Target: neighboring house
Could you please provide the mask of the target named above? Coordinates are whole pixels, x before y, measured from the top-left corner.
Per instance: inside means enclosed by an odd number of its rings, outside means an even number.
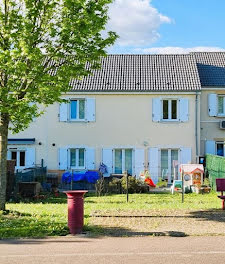
[[[211,53],[207,52],[202,52],[200,53],[195,53],[196,60],[200,79],[202,88],[201,93],[201,150],[200,154],[203,156],[208,153],[217,155],[221,156],[225,156],[224,142],[225,140],[225,73],[225,52],[215,52]]]
[[[223,109],[220,97],[222,90],[205,90],[204,85],[200,83],[201,75],[205,68],[195,62],[204,54],[193,53],[184,55],[110,55],[102,60],[102,69],[93,71],[93,76],[86,77],[81,81],[75,80],[71,82],[71,91],[62,97],[68,99],[68,104],[64,103],[60,105],[56,103],[48,108],[45,114],[34,121],[27,130],[16,135],[9,135],[8,159],[17,159],[17,169],[41,163],[43,160],[49,171],[63,171],[73,169],[79,170],[88,169],[97,169],[102,161],[108,168],[108,176],[112,173],[121,173],[126,169],[129,173],[138,177],[141,170],[149,169],[154,182],[157,182],[159,177],[167,178],[169,183],[175,178],[179,178],[178,165],[182,163],[196,163],[200,154],[204,156],[204,149],[200,148],[200,132],[201,134],[201,142],[222,142],[222,134],[215,137],[206,129],[208,125],[216,125],[210,121],[219,117],[208,117],[207,103],[205,99],[210,93],[214,94],[218,92],[218,111],[222,113]],[[217,126],[217,132],[224,133]],[[201,111],[201,124],[200,121],[200,109]],[[207,146],[213,143],[206,143]]]

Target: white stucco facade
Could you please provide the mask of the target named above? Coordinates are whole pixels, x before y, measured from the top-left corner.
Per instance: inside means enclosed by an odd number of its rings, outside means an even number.
[[[219,110],[218,97],[222,97],[225,96],[225,89],[220,87],[203,87],[201,94],[201,128],[201,154],[202,156],[208,153],[211,154],[219,154],[217,152],[218,144],[222,144],[220,146],[224,145],[225,137],[225,129],[221,129],[221,121],[225,120],[225,113],[218,113],[224,109]],[[224,150],[223,155],[224,157]]]
[[[166,150],[166,157],[170,164],[172,161],[171,156],[174,150],[179,163],[190,162],[196,162],[197,150],[200,145],[200,126],[196,126],[196,93],[189,93],[180,92],[175,93],[149,93],[99,94],[101,93],[79,94],[73,93],[62,97],[69,99],[92,99],[95,104],[93,109],[94,113],[94,117],[91,122],[86,120],[80,121],[71,121],[73,120],[60,121],[60,105],[57,103],[48,107],[45,114],[34,121],[28,129],[16,135],[9,134],[9,138],[18,138],[22,139],[31,138],[35,138],[35,143],[32,145],[22,145],[23,148],[33,148],[35,154],[33,164],[41,164],[42,159],[49,170],[66,170],[71,168],[68,150],[82,148],[86,149],[85,160],[85,169],[98,169],[101,162],[108,163],[109,171],[115,173],[115,156],[113,152],[116,149],[132,149],[132,174],[138,176],[140,171],[149,168],[156,182],[162,173],[161,167],[162,161],[161,150]],[[162,100],[177,100],[177,120],[162,120]],[[12,149],[21,148],[21,145],[9,145],[9,160]],[[172,174],[170,165],[168,164],[169,178]],[[200,99],[199,95],[197,107],[199,113]],[[64,156],[64,162],[63,166],[61,160]],[[90,113],[85,112],[85,116],[90,115]],[[67,159],[65,162],[65,155],[67,155]],[[156,102],[156,106],[152,105]],[[198,146],[196,149],[196,142]]]

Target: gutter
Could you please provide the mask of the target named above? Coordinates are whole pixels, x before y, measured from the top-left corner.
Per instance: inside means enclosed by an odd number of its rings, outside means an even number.
[[[195,107],[195,136],[196,152],[196,162],[198,163],[199,149],[198,142],[199,144],[198,139],[198,123],[199,125],[198,120],[198,99],[199,97],[197,92],[196,91]]]

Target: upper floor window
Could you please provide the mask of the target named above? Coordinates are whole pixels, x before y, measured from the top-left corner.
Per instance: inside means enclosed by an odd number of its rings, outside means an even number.
[[[170,100],[162,100],[163,114],[163,120],[175,120],[179,119],[176,117],[178,116],[177,113],[177,100],[172,100],[172,99]]]
[[[214,117],[220,116],[224,117],[225,115],[225,94],[208,94],[208,112],[209,116]]]
[[[66,103],[61,103],[59,109],[59,121],[62,122],[78,121],[85,122],[95,122],[95,98],[76,98],[68,100]]]
[[[83,99],[78,99],[74,100],[71,100],[70,103],[70,120],[84,120],[85,118],[85,100]]]
[[[70,149],[70,166],[71,168],[80,169],[84,169],[85,167],[85,149],[83,148],[77,148],[75,149]]]
[[[188,122],[189,120],[189,98],[182,97],[180,98],[174,97],[173,99],[172,95],[170,98],[154,97],[152,100],[152,121],[155,122],[166,122],[170,121],[179,122]]]
[[[223,95],[218,95],[218,114],[220,115],[224,115],[225,113],[225,96]]]

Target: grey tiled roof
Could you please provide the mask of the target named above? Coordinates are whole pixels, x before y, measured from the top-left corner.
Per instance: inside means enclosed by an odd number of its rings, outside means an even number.
[[[197,66],[202,87],[203,86],[225,86],[225,52],[197,52],[193,53],[196,58]]]
[[[82,81],[76,80],[71,81],[72,91],[76,91],[83,92],[81,91],[114,92],[131,91],[135,92],[173,91],[193,91],[200,90],[201,86],[199,78],[194,55],[190,54],[186,54],[184,55],[109,55],[101,60],[102,68],[99,70],[93,70],[93,75],[86,76]]]

